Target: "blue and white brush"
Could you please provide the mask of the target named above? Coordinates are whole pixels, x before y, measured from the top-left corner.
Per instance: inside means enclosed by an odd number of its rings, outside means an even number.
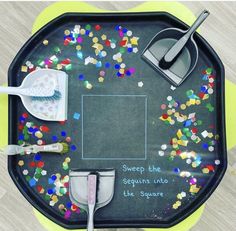
[[[29,82],[27,81],[23,81],[22,85],[18,87],[0,87],[0,93],[5,93],[11,95],[26,96],[32,97],[32,100],[41,100],[39,101],[47,100],[45,101],[52,100],[59,100],[61,97],[61,93],[53,87],[50,86],[47,88],[38,87],[36,88],[28,86],[29,84]],[[29,80],[31,83],[31,79],[27,78],[26,80]]]
[[[68,77],[65,72],[51,69],[39,69],[28,74],[24,79],[20,87],[0,87],[0,93],[4,93],[12,95],[19,95],[26,109],[34,116],[40,119],[50,121],[63,121],[67,119],[68,92]],[[52,113],[50,114],[36,108],[42,108],[45,102],[49,108],[50,106],[54,108]]]

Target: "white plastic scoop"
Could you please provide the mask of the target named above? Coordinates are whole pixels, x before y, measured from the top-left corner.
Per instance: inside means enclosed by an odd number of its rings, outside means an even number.
[[[28,74],[24,79],[20,87],[0,87],[0,93],[5,93],[9,94],[18,95],[21,99],[24,106],[29,113],[38,118],[43,120],[50,121],[63,121],[67,119],[68,90],[68,77],[65,72],[51,69],[39,69]]]

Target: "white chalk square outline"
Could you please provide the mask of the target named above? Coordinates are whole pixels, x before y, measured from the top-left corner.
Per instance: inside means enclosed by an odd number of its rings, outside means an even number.
[[[147,95],[82,95],[81,100],[81,111],[82,129],[82,137],[81,139],[82,143],[82,160],[146,160],[147,158]],[[144,157],[142,158],[99,158],[93,157],[88,158],[84,157],[84,151],[83,134],[83,126],[84,128],[83,119],[83,105],[84,97],[144,97],[145,99],[145,119],[144,117],[145,123],[145,128],[144,149]]]

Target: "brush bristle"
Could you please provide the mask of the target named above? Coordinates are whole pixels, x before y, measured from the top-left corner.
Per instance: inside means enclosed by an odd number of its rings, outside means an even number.
[[[47,101],[60,100],[61,98],[61,92],[57,90],[55,90],[53,95],[49,97],[41,97],[37,96],[31,97],[33,101]]]
[[[61,143],[63,147],[63,148],[61,152],[61,154],[63,154],[68,153],[69,149],[69,145],[67,143],[63,142]]]

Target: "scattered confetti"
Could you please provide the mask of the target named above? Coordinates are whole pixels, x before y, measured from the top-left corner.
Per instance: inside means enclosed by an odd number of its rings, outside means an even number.
[[[27,72],[28,71],[28,67],[26,66],[21,66],[21,71],[23,72]]]
[[[25,161],[21,160],[17,162],[19,163],[17,164],[21,167],[24,166],[24,162]]]
[[[43,43],[46,47],[49,43],[49,41],[48,40],[44,40]]]
[[[159,156],[165,158],[173,164],[172,171],[176,177],[181,177],[187,183],[189,188],[184,191],[179,191],[174,200],[170,205],[175,210],[179,208],[189,196],[197,194],[202,187],[201,182],[195,172],[197,169],[204,174],[210,174],[215,171],[216,166],[220,164],[220,160],[216,159],[209,163],[205,163],[202,154],[193,150],[196,146],[201,147],[206,154],[210,154],[215,151],[215,147],[216,143],[219,138],[215,131],[199,114],[195,113],[195,108],[200,106],[208,113],[214,113],[214,106],[208,101],[214,93],[214,86],[215,78],[212,68],[207,68],[201,77],[202,83],[198,90],[188,89],[183,91],[183,98],[176,98],[175,94],[176,87],[170,86],[168,93],[165,97],[165,102],[156,106],[162,110],[159,116],[160,122],[168,126],[172,126],[173,130],[172,135],[168,141],[161,145],[158,151]],[[97,86],[101,87],[109,81],[111,70],[116,79],[131,78],[135,77],[137,71],[135,66],[129,66],[125,56],[136,57],[139,50],[138,46],[141,41],[130,28],[126,28],[121,25],[117,25],[114,29],[116,34],[112,37],[104,31],[102,26],[98,24],[88,24],[84,26],[75,24],[74,28],[67,28],[62,32],[61,43],[51,49],[50,53],[45,57],[40,57],[37,62],[27,61],[21,68],[21,72],[25,73],[29,73],[38,68],[51,68],[65,71],[68,73],[78,67],[80,68],[76,74],[69,77],[78,80],[78,84],[83,87],[92,92]],[[51,169],[49,172],[44,169],[48,164],[40,153],[28,157],[29,161],[18,160],[18,164],[22,173],[30,186],[42,195],[50,206],[55,206],[66,219],[70,218],[73,212],[80,213],[80,209],[75,205],[68,201],[68,183],[69,179],[68,175],[69,165],[73,160],[68,156],[58,164],[63,171],[64,176],[56,172],[51,176]],[[60,124],[61,128],[56,132],[51,131],[50,128],[43,124],[37,125],[28,120],[28,114],[25,113],[20,116],[18,123],[19,134],[18,139],[18,145],[24,145],[32,141],[40,145],[46,144],[46,139],[55,142],[59,142],[62,138],[66,142],[70,143],[70,153],[79,152],[79,148],[72,143],[72,134],[67,134],[66,127]],[[84,74],[83,69],[87,66],[96,70],[95,76],[88,76]],[[187,171],[174,165],[175,158],[179,161],[183,161],[185,168],[192,168],[194,171]],[[67,56],[65,50],[66,47],[74,51],[74,59]],[[87,54],[86,49],[85,41],[89,41],[91,45],[91,52]],[[49,49],[49,41],[45,39],[42,45],[45,49]],[[143,88],[143,81],[135,81],[136,87]],[[80,113],[76,112],[73,114],[73,119],[80,120]],[[41,178],[47,179],[47,184],[42,186]],[[63,195],[65,199],[62,204],[60,199]]]
[[[143,87],[143,82],[141,81],[139,82],[138,83],[138,87],[141,87],[139,88]]]
[[[103,83],[104,81],[104,77],[101,77],[101,75],[98,79],[99,84],[100,83]]]

